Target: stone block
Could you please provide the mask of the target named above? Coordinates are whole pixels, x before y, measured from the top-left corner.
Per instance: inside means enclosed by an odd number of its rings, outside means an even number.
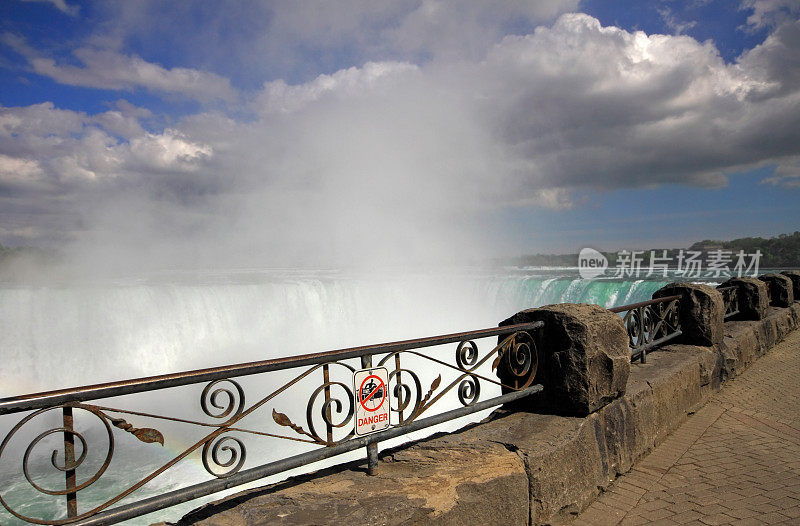
[[[724,301],[721,293],[713,287],[707,285],[687,283],[672,283],[663,287],[654,293],[652,298],[658,298],[676,295],[680,295],[679,308],[680,326],[682,333],[678,342],[686,344],[704,346],[718,345],[724,337]]]
[[[735,319],[752,320],[759,320],[763,319],[769,304],[767,293],[767,284],[756,278],[744,277],[731,278],[720,285],[718,287],[737,286],[738,288],[739,315]]]
[[[780,273],[788,277],[792,280],[793,286],[793,293],[795,301],[800,301],[800,271],[784,271]]]
[[[543,392],[524,401],[528,409],[549,411],[558,414],[585,416],[597,410],[624,393],[630,370],[630,354],[627,335],[620,317],[597,305],[579,304],[560,304],[522,311],[502,322],[501,326],[513,324],[543,321],[544,327],[536,331],[539,360],[538,372],[534,382],[543,384]]]
[[[788,307],[794,302],[793,283],[790,277],[782,274],[766,274],[758,277],[767,284],[771,293],[771,305],[779,307]]]

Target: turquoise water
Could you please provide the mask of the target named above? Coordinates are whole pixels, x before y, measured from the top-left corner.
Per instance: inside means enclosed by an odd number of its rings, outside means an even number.
[[[606,307],[645,300],[670,280],[580,280],[574,270],[509,268],[501,270],[468,269],[446,272],[388,272],[365,275],[338,271],[255,270],[208,273],[172,273],[99,282],[0,285],[0,344],[5,362],[0,376],[0,396],[10,396],[39,391],[324,350],[490,327],[520,310],[552,303],[571,302],[597,303]],[[195,429],[136,417],[126,417],[138,427],[155,426],[166,435],[166,447],[138,443],[131,435],[116,430],[116,452],[109,470],[93,485],[78,495],[82,511],[129,487],[203,435]],[[0,486],[3,498],[19,511],[32,516],[64,515],[63,497],[52,498],[37,492],[19,475],[22,451],[35,434],[29,433],[10,444],[0,461]],[[105,404],[161,414],[175,414],[198,419],[204,416],[197,407],[198,390],[189,387],[101,402]],[[133,494],[135,500],[209,478],[196,453]],[[86,434],[91,452],[79,473],[79,483],[91,476],[108,444],[104,430],[91,417],[79,416],[76,426]],[[64,477],[50,465],[50,452],[59,448],[55,434],[38,445],[32,468],[35,480],[56,489]],[[293,441],[248,445],[248,467],[307,450]],[[196,501],[128,522],[145,525],[160,520],[175,520],[202,502]],[[305,399],[295,394],[274,401],[275,406],[302,423]],[[251,377],[242,381],[250,401],[281,381],[275,374],[268,379]],[[56,415],[45,416],[35,432],[59,425]],[[14,414],[0,419],[2,435],[21,417]],[[0,509],[1,525],[24,524]],[[266,425],[263,419],[251,425]]]

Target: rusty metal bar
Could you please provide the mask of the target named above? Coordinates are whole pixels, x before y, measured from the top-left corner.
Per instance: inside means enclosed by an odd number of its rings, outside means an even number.
[[[400,359],[400,355],[396,354],[394,358],[396,371],[398,369],[397,376],[397,384],[402,386],[402,373],[400,372],[401,366]],[[399,420],[398,424],[403,424],[404,420],[404,409],[400,409],[398,416]],[[402,398],[399,402],[402,403]]]
[[[367,456],[367,475],[373,476],[377,474],[378,462],[378,449],[377,442],[371,442],[366,446]],[[364,369],[372,367],[372,355],[366,355],[361,357],[361,367]]]
[[[739,304],[738,287],[734,285],[735,286],[717,287],[717,290],[722,293],[725,307],[724,319],[726,320],[740,313]]]
[[[529,323],[415,339],[356,347],[317,353],[210,368],[79,387],[37,393],[0,399],[0,415],[43,408],[64,403],[85,401],[211,381],[275,371],[376,354],[381,354],[459,342],[466,340],[509,334],[519,331],[528,331],[543,327],[543,322]]]
[[[325,387],[324,389],[325,409],[326,436],[328,444],[333,442],[333,427],[331,423],[332,419],[332,414],[330,406],[331,396],[331,390],[329,385],[330,379],[329,365],[326,363],[323,367],[323,380]]]
[[[631,356],[631,362],[637,359],[641,359],[641,363],[646,363],[646,354],[669,341],[674,339],[683,334],[680,329],[664,337],[656,340],[648,344],[646,344],[634,350]]]
[[[192,500],[308,464],[355,450],[371,443],[388,440],[396,437],[517,400],[539,392],[543,389],[542,385],[536,384],[522,390],[509,393],[465,407],[455,409],[433,416],[417,420],[370,435],[352,439],[334,446],[320,449],[241,471],[230,477],[201,483],[105,511],[73,524],[81,526],[103,526],[131,519],[161,509]]]
[[[672,296],[666,296],[632,304],[624,305],[607,309],[612,312],[619,313],[626,312],[633,309],[647,306],[655,304],[668,302],[676,299],[680,299],[682,295],[674,295]]]
[[[66,495],[67,513],[68,518],[72,518],[78,516],[77,507],[77,493],[75,489],[77,485],[77,479],[76,472],[74,468],[75,463],[74,430],[74,422],[72,408],[68,406],[63,408],[64,448],[65,465],[64,463],[66,488],[68,492]]]

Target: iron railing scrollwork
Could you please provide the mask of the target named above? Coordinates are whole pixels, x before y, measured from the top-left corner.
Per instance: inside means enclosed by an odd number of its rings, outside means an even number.
[[[717,290],[721,292],[723,298],[725,310],[724,315],[724,319],[726,320],[740,313],[738,287],[736,286],[727,286],[725,287],[717,287]]]
[[[73,524],[89,525],[112,524],[366,446],[371,468],[377,461],[377,443],[537,393],[543,386],[534,384],[537,368],[537,350],[531,332],[543,326],[542,321],[482,330],[284,358],[0,399],[0,415],[31,411],[10,430],[0,445],[0,462],[21,452],[21,471],[31,488],[43,495],[67,500],[66,517],[31,517],[14,505],[0,487],[0,504],[11,514],[28,523],[52,525]],[[135,427],[142,419],[187,424],[204,430],[204,436],[141,479],[132,482],[126,489],[80,511],[78,495],[100,480],[113,461],[116,446],[129,443],[114,434],[125,433],[145,444],[163,444],[170,439],[153,427]],[[388,395],[391,427],[366,437],[354,435],[354,386],[346,380],[360,367],[371,367],[374,359],[389,371]],[[90,403],[102,398],[205,383],[199,398],[200,411],[212,422]],[[191,455],[198,456],[211,479],[127,504],[119,502]],[[248,435],[300,442],[319,448],[245,469]],[[29,468],[31,459],[44,450],[43,441],[52,435],[63,436],[63,452],[50,451],[50,467],[64,474],[64,483],[57,488],[45,486]],[[291,374],[292,378],[249,405],[239,377],[281,371]],[[89,469],[85,464],[87,453],[95,447],[91,440],[98,435],[81,432],[72,424],[78,412],[98,423],[107,444],[98,467],[78,478],[76,472]],[[51,413],[61,412],[60,424],[38,433],[22,452],[8,446],[27,424],[52,422]],[[307,395],[305,421],[295,421],[275,398],[282,394],[298,391],[293,399]],[[436,413],[431,408],[450,393],[454,393],[460,407]],[[503,341],[482,356],[474,340],[499,336]],[[500,385],[504,394],[481,401],[482,385]],[[423,349],[457,343],[454,355],[449,359],[438,354],[442,349]],[[251,418],[245,427],[246,417],[258,413],[263,419]],[[436,376],[432,381],[425,379],[421,371]],[[305,380],[306,391],[300,393],[298,385]],[[499,376],[486,375],[494,369]]]
[[[633,304],[616,307],[608,310],[619,314],[624,313],[623,322],[628,335],[632,361],[638,359],[645,364],[647,353],[659,346],[681,335],[680,320],[680,295],[674,295]]]

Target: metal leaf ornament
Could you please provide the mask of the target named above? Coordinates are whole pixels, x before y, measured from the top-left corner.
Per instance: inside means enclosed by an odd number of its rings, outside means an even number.
[[[136,428],[123,419],[119,418],[109,418],[110,422],[116,427],[130,433],[143,443],[158,443],[164,446],[164,438],[161,432],[152,428]]]
[[[302,427],[293,423],[288,416],[273,409],[272,416],[274,421],[278,424],[282,426],[288,427],[300,434],[307,436],[312,436],[305,431]]]

